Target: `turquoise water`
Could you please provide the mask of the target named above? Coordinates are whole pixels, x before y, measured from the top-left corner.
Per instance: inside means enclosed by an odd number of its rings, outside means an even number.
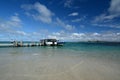
[[[67,42],[69,43],[65,43],[64,46],[53,46],[55,47],[49,46],[27,47],[0,47],[0,80],[120,80],[120,43],[98,43],[78,42]]]
[[[110,58],[118,60],[120,59],[120,43],[109,43],[111,42],[103,43],[95,43],[83,42],[79,42],[77,43],[65,43],[67,44],[63,47],[69,50],[75,51],[76,53],[81,54],[84,56],[85,56],[85,55],[89,57],[92,57],[103,58],[101,57],[106,58],[110,59],[108,58],[112,59]]]

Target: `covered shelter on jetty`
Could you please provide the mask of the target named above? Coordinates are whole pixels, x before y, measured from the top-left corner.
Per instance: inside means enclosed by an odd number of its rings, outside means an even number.
[[[64,44],[57,41],[59,40],[53,39],[44,39],[40,40],[41,47],[42,46],[62,46]]]

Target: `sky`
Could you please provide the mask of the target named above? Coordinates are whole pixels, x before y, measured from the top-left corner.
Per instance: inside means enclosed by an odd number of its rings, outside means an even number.
[[[94,41],[98,40],[103,41],[120,41],[120,0],[0,0],[0,41],[9,41],[13,40],[28,41],[38,41],[41,39],[50,38],[54,38],[63,41],[87,41],[91,40]]]

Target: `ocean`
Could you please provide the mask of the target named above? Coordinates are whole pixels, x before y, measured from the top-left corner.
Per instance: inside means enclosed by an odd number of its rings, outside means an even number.
[[[0,47],[0,80],[120,80],[120,43],[108,42],[97,43],[95,42],[67,42],[62,46],[46,46],[26,47]],[[1,44],[3,43],[2,41]]]

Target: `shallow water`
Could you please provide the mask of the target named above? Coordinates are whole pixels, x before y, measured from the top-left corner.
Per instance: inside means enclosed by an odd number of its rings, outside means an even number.
[[[106,44],[84,43],[67,43],[63,46],[55,47],[43,47],[45,46],[37,47],[10,47],[0,48],[0,80],[120,80],[120,45],[116,44]]]

